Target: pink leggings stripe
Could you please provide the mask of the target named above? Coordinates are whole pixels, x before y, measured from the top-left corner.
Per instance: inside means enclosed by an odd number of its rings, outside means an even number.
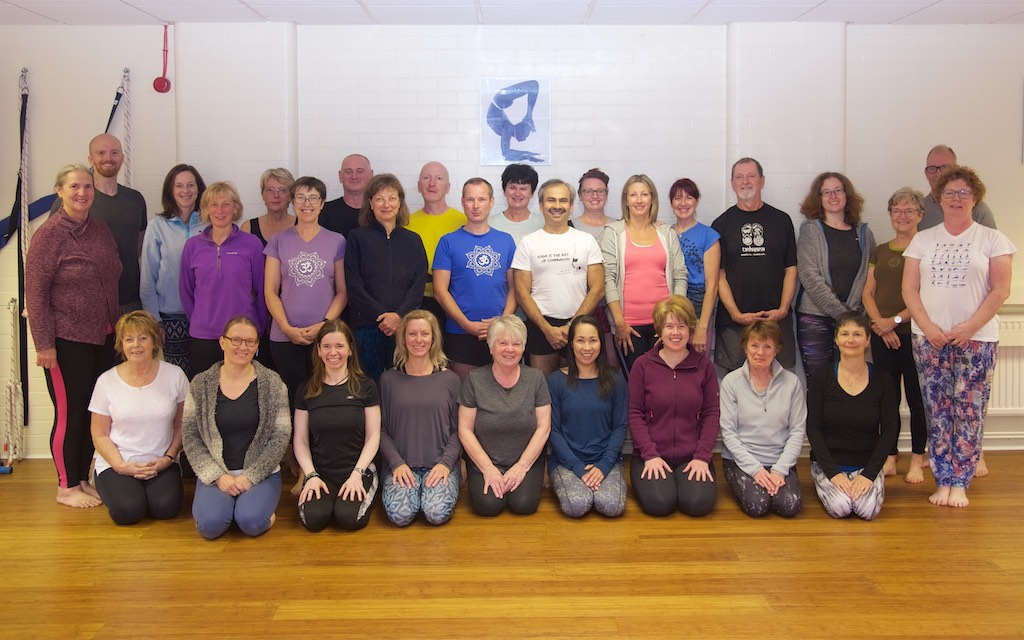
[[[68,426],[68,404],[67,393],[63,374],[58,363],[54,364],[48,371],[53,389],[54,417],[53,431],[51,437],[51,451],[59,479],[59,488],[69,488],[69,481],[64,449]],[[76,478],[76,484],[81,480]]]

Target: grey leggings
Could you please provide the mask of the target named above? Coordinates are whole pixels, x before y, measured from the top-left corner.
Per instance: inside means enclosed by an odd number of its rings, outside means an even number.
[[[752,517],[762,517],[773,511],[786,518],[796,516],[801,511],[801,490],[795,466],[785,478],[785,483],[773,496],[765,489],[759,485],[732,460],[723,458],[724,475],[745,514]]]
[[[558,465],[550,473],[551,484],[564,514],[574,518],[581,517],[593,509],[604,516],[615,517],[621,516],[625,508],[626,488],[622,463],[617,463],[611,469],[597,490],[592,490],[585,485],[580,477],[564,466]]]

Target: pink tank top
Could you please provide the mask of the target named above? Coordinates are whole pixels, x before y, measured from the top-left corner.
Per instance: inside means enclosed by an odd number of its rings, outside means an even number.
[[[648,246],[638,246],[627,238],[625,242],[622,304],[625,321],[631,325],[649,325],[653,323],[652,315],[654,306],[669,295],[666,273],[667,255],[661,242]]]

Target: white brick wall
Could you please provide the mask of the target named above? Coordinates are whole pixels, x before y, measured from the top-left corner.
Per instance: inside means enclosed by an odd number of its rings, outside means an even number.
[[[552,165],[537,167],[543,179],[558,176],[573,183],[584,170],[598,165],[614,178],[608,211],[615,212],[622,182],[630,173],[648,173],[659,186],[664,216],[668,218],[667,188],[676,177],[692,176],[704,192],[699,217],[708,222],[733,201],[728,184],[728,166],[742,154],[760,158],[768,174],[766,200],[798,216],[797,207],[815,173],[830,169],[847,171],[867,200],[866,217],[881,240],[888,234],[884,205],[891,191],[906,184],[922,188],[924,153],[936,142],[947,142],[985,178],[1001,228],[1024,248],[1021,85],[1024,68],[1024,26],[904,27],[848,27],[836,24],[735,24],[727,26],[529,27],[302,26],[271,24],[182,24],[171,30],[171,93],[158,95],[149,86],[160,71],[161,28],[0,27],[0,213],[7,215],[17,171],[17,79],[21,66],[29,67],[32,90],[32,198],[46,194],[60,165],[85,159],[87,141],[104,125],[123,66],[133,69],[134,181],[155,211],[164,174],[177,161],[196,164],[206,180],[231,179],[240,187],[249,215],[259,213],[258,175],[276,165],[324,179],[333,198],[341,194],[336,175],[342,156],[355,151],[369,155],[377,172],[392,171],[404,181],[413,208],[420,206],[414,184],[421,164],[435,158],[447,163],[453,178],[452,204],[464,179],[479,174],[498,184],[501,168],[479,166],[479,77],[541,75],[552,79]],[[30,454],[45,457],[52,411],[41,374],[32,367]],[[0,253],[0,304],[15,294],[15,249]],[[1024,259],[1018,259],[1014,302],[1024,302]],[[0,326],[0,365],[5,364],[11,338]]]

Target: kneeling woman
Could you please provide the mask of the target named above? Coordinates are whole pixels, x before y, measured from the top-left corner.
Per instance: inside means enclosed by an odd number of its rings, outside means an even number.
[[[259,341],[260,331],[252,319],[239,315],[228,322],[219,340],[225,359],[197,375],[193,380],[184,404],[183,437],[184,450],[197,476],[193,512],[199,534],[208,539],[220,537],[234,521],[245,534],[256,537],[272,527],[281,492],[280,463],[291,435],[286,387],[278,375],[253,360]]]
[[[715,507],[716,490],[712,453],[719,431],[719,389],[714,366],[704,353],[695,350],[690,342],[697,320],[692,304],[684,296],[674,295],[656,304],[653,313],[654,328],[661,339],[661,348],[654,348],[639,357],[630,373],[629,384],[629,426],[634,445],[631,467],[631,483],[641,508],[649,515],[665,516],[677,509],[690,516],[704,516]]]
[[[458,396],[461,384],[459,376],[447,368],[447,359],[442,350],[440,329],[435,315],[419,308],[403,316],[396,332],[397,342],[394,358],[395,368],[385,371],[380,380],[383,431],[381,437],[381,447],[385,468],[383,476],[383,504],[388,518],[397,526],[408,526],[421,511],[429,524],[445,524],[451,517],[459,495],[460,478],[459,459],[462,449],[458,434]]]
[[[609,366],[604,348],[603,332],[596,318],[589,316],[579,316],[570,324],[569,335],[568,369],[554,371],[548,379],[551,402],[551,434],[552,456],[548,464],[551,483],[563,513],[571,517],[581,517],[593,508],[605,516],[616,517],[622,514],[625,506],[626,490],[621,454],[627,426],[627,388],[623,376]]]
[[[542,454],[550,432],[551,403],[547,385],[541,371],[521,364],[526,340],[526,327],[518,317],[509,314],[491,322],[487,331],[487,341],[493,360],[493,364],[472,370],[462,386],[459,402],[459,436],[468,458],[467,469],[472,508],[478,515],[495,516],[507,507],[516,514],[534,513],[539,505],[543,476]]]
[[[367,524],[372,503],[379,486],[373,461],[378,451],[381,431],[381,411],[377,384],[363,373],[356,352],[353,331],[341,320],[330,320],[323,324],[316,337],[311,379],[299,388],[295,402],[294,431],[294,453],[304,475],[303,486],[299,496],[299,513],[302,524],[310,531],[322,531],[333,520],[343,529],[354,532]]]
[[[726,375],[721,382],[721,427],[724,475],[745,514],[759,518],[772,510],[784,517],[794,517],[801,510],[801,490],[795,466],[806,435],[806,402],[802,381],[793,373],[783,368],[775,359],[782,347],[783,335],[777,323],[769,320],[758,320],[744,327],[740,340],[747,358],[742,367]]]
[[[183,498],[181,471],[176,458],[181,449],[183,404],[190,384],[181,368],[163,361],[161,332],[156,320],[145,311],[134,311],[120,318],[115,327],[115,349],[125,360],[100,376],[95,386],[89,408],[92,413],[91,430],[96,450],[96,487],[114,522],[121,525],[134,524],[147,515],[157,519],[168,519],[178,515]]]
[[[845,518],[852,514],[870,521],[878,515],[884,499],[884,479],[881,470],[899,432],[898,396],[886,372],[865,362],[865,353],[869,346],[870,323],[864,314],[851,312],[839,316],[835,337],[840,354],[840,362],[821,367],[810,376],[807,398],[807,435],[811,445],[811,472],[816,491],[826,511],[834,518]]]

